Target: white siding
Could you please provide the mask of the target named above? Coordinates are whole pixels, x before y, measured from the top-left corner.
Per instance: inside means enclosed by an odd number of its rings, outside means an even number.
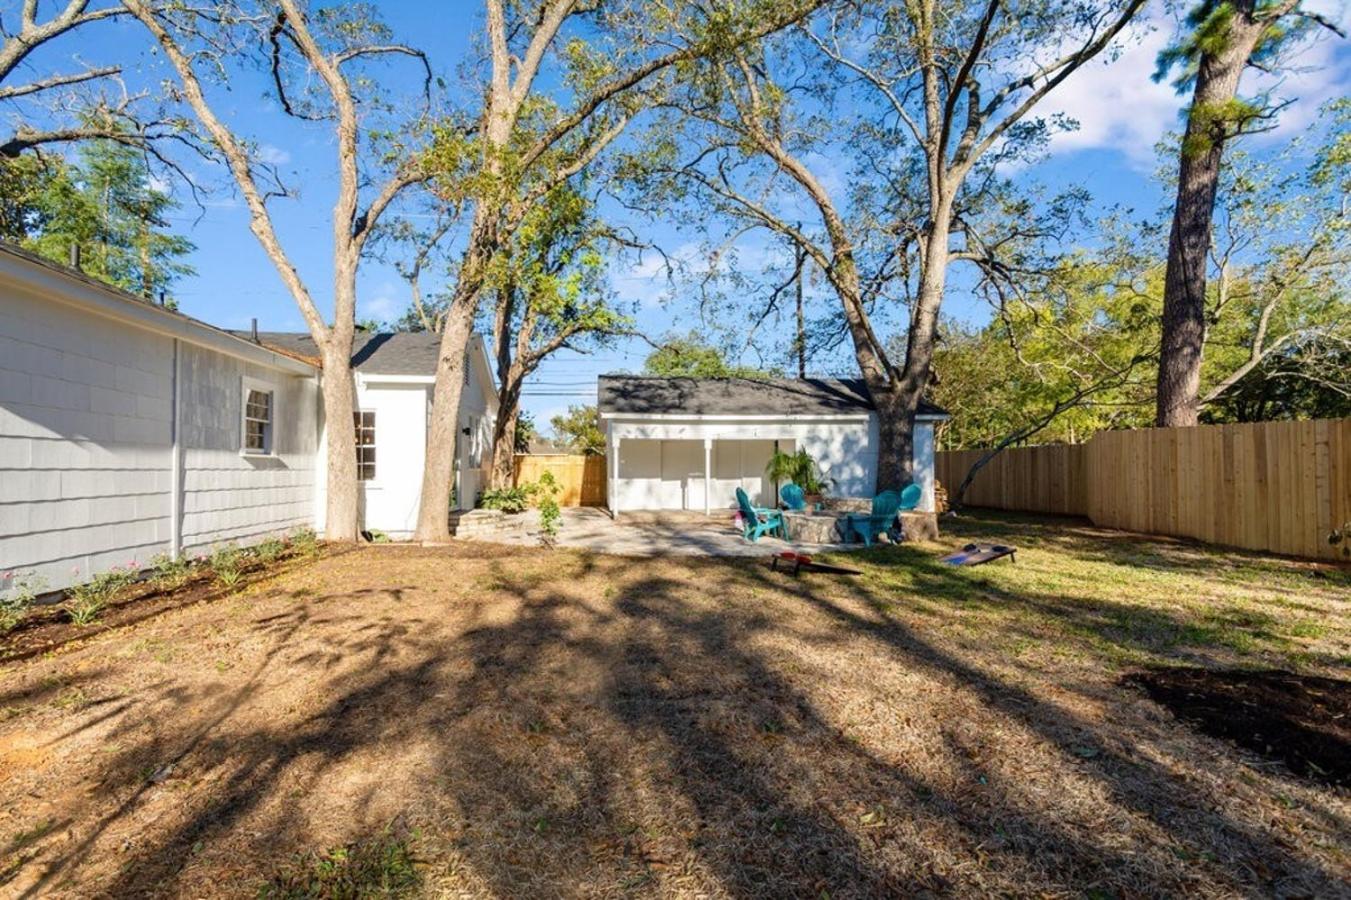
[[[20,282],[0,283],[0,570],[37,571],[54,590],[132,560],[142,563],[171,547],[174,339],[33,293]],[[278,528],[309,522],[314,419],[313,391],[301,378],[275,373],[287,385],[281,394],[297,413],[297,435],[309,428],[309,443],[286,436],[278,469],[259,471],[238,458],[239,375],[246,365],[220,352],[194,348],[179,341],[185,360],[191,358],[198,385],[184,384],[208,402],[198,411],[213,421],[198,420],[185,433],[190,450],[185,456],[185,534],[191,529],[197,546],[224,538],[249,538],[276,524]],[[290,515],[290,490],[305,492],[304,515]],[[221,390],[207,390],[205,381],[217,381]],[[231,440],[234,454],[227,462],[224,451]],[[258,365],[249,370],[261,376],[269,371]]]
[[[317,442],[317,385],[313,379],[285,374],[205,349],[184,345],[181,352],[181,411],[183,459],[183,544],[185,552],[196,553],[225,541],[247,542],[312,524]],[[263,383],[274,392],[272,455],[259,457],[240,455],[244,377]]]

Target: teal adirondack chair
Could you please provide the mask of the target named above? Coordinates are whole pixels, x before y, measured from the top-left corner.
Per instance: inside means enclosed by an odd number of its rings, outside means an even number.
[[[802,488],[794,483],[789,482],[780,489],[780,496],[787,508],[794,511],[802,510],[806,508],[805,492]]]
[[[915,509],[923,496],[919,485],[911,484],[899,492],[893,491],[885,491],[873,498],[871,514],[865,515],[860,514],[848,517],[850,529],[870,547],[875,538],[890,529],[896,518],[899,511]]]
[[[784,534],[783,525],[780,510],[758,509],[752,505],[748,496],[742,488],[738,487],[735,492],[738,506],[745,523],[743,533],[745,539],[755,543],[761,535],[778,533],[781,538]]]

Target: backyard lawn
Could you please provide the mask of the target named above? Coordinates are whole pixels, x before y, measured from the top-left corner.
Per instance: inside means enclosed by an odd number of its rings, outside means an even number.
[[[1325,897],[1351,894],[1351,700],[1351,574],[1348,570],[1104,532],[1061,520],[980,517],[945,523],[944,546],[884,547],[847,557],[863,576],[783,575],[754,559],[637,559],[471,543],[443,548],[379,545],[323,555],[242,587],[154,603],[103,632],[70,626],[35,652],[17,631],[0,666],[0,896],[358,896],[364,891],[440,896],[677,896],[860,897],[958,894],[1087,897],[1284,895]],[[953,545],[979,539],[1018,544],[1018,562],[955,570],[934,560]],[[1185,719],[1151,698],[1188,705]]]

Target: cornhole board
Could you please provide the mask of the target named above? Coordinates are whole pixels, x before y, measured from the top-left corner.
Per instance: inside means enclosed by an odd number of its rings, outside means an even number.
[[[861,570],[854,569],[822,563],[814,562],[810,556],[789,550],[775,554],[771,559],[771,568],[777,570],[781,561],[785,566],[792,565],[791,572],[795,575],[804,570],[830,574],[851,575],[857,575],[862,574]]]
[[[971,566],[983,564],[1007,556],[1011,562],[1016,562],[1016,548],[1002,545],[990,545],[968,544],[958,551],[941,558],[941,561],[954,565],[963,566]]]

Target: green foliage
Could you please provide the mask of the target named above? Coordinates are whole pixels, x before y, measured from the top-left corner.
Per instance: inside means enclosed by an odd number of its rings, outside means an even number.
[[[293,531],[286,540],[296,555],[305,558],[313,558],[319,555],[321,547],[316,534],[312,528],[302,528]]]
[[[254,545],[253,552],[262,563],[272,563],[284,556],[288,548],[287,543],[281,539],[271,538]]]
[[[192,565],[191,561],[185,556],[175,557],[167,553],[161,553],[150,560],[154,580],[163,587],[170,588],[179,586],[186,582],[191,575]]]
[[[525,453],[529,452],[532,442],[539,437],[532,415],[528,412],[523,410],[518,412],[513,439],[513,445],[515,453]]]
[[[397,836],[388,828],[374,838],[315,853],[301,854],[258,890],[258,896],[267,900],[308,900],[312,898],[330,898],[334,900],[381,897],[394,898],[415,895],[423,880],[416,866],[411,845],[419,836],[415,830],[405,837]]]
[[[766,467],[766,475],[781,485],[790,482],[800,486],[806,494],[823,494],[827,488],[827,481],[821,473],[815,460],[805,448],[799,448],[796,452],[790,453],[777,449],[771,457]]]
[[[46,580],[32,572],[24,573],[10,571],[3,574],[4,579],[8,581],[8,586],[0,595],[0,635],[10,632],[20,624],[40,593],[45,589]]]
[[[482,492],[479,504],[480,509],[500,510],[509,513],[521,513],[527,509],[533,492],[533,486],[528,484],[504,488],[489,489]]]
[[[222,586],[228,589],[236,586],[242,578],[247,561],[247,553],[234,544],[230,543],[219,547],[211,554],[208,563],[214,574],[217,582]]]
[[[586,405],[578,406],[570,405],[566,413],[557,415],[551,418],[551,427],[556,438],[567,445],[572,452],[580,454],[603,454],[605,450],[605,439],[600,427],[597,407]]]
[[[540,476],[535,488],[540,516],[540,525],[546,541],[552,541],[561,529],[562,517],[560,508],[556,498],[561,489],[552,473],[545,470]]]
[[[194,271],[183,259],[195,248],[191,241],[170,231],[169,215],[178,207],[171,195],[156,186],[142,153],[109,140],[82,144],[74,162],[57,157],[29,155],[0,162],[0,236],[61,264],[68,263],[71,246],[80,246],[82,271],[124,289],[150,298],[171,287],[178,278]]]
[[[684,336],[668,335],[661,343],[644,361],[643,374],[652,376],[667,377],[723,378],[766,378],[779,374],[752,367],[729,363],[721,350],[704,342],[696,331]]]
[[[107,606],[114,601],[121,592],[134,581],[136,573],[135,563],[124,567],[115,567],[93,577],[90,581],[68,588],[64,607],[70,620],[77,625],[83,626],[93,623]]]

